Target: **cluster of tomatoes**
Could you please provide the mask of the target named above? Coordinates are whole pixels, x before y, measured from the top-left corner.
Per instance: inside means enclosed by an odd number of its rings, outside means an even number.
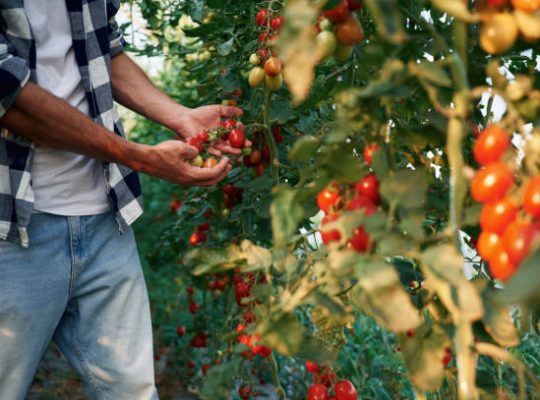
[[[325,225],[332,223],[338,220],[343,212],[362,210],[366,216],[374,215],[381,201],[379,190],[379,182],[374,173],[370,173],[358,182],[352,185],[343,186],[333,182],[319,193],[316,200],[319,208],[326,214],[321,223],[321,237],[324,244],[328,245],[334,242],[339,243],[343,240],[339,229],[324,229]],[[373,243],[369,235],[365,230],[363,225],[359,225],[353,231],[351,236],[346,243],[347,248],[362,253],[369,251]],[[364,151],[364,159],[367,164],[371,166],[373,152],[378,150],[378,145],[367,145]]]
[[[492,54],[501,54],[511,49],[520,34],[525,40],[534,41],[540,39],[540,0],[485,0],[484,3],[478,1],[477,5],[480,9],[481,24],[480,37],[480,43],[485,52]]]
[[[208,286],[209,290],[216,292],[224,292],[225,290],[229,285],[231,280],[229,275],[224,273],[220,274],[216,273],[215,275],[214,273],[213,279],[209,282]]]
[[[265,82],[266,86],[272,91],[276,91],[280,89],[283,83],[282,70],[282,61],[269,48],[276,43],[280,30],[284,23],[284,16],[271,16],[269,9],[260,9],[256,16],[256,24],[263,29],[259,36],[259,42],[262,47],[255,53],[250,56],[249,62],[253,66],[249,74],[248,80],[251,87],[253,88],[261,86]]]
[[[327,366],[321,366],[308,360],[305,364],[307,371],[313,374],[314,380],[315,383],[308,388],[307,400],[358,400],[358,394],[354,385],[349,380],[341,380],[336,382],[336,377],[334,372]],[[328,391],[333,391],[333,397]]]
[[[223,200],[225,208],[228,211],[236,205],[241,203],[243,199],[243,188],[238,188],[231,184],[226,184],[223,188]]]
[[[321,19],[316,26],[318,32],[317,39],[317,59],[320,63],[333,55],[339,61],[345,61],[350,57],[353,51],[353,45],[360,43],[364,40],[364,34],[363,29],[354,12],[361,8],[361,2],[356,0],[341,0],[339,4],[335,7],[321,12]]]
[[[200,244],[204,243],[208,240],[207,233],[211,226],[209,222],[204,222],[204,223],[197,225],[192,233],[189,238],[189,242],[192,246],[196,246]],[[204,213],[204,217],[207,219],[211,218],[212,213],[210,209],[209,209]]]
[[[256,176],[262,176],[266,168],[266,164],[271,161],[271,155],[270,150],[265,140],[263,133],[259,131],[253,135],[252,154],[243,156],[243,162],[246,167],[252,168]],[[275,125],[272,129],[272,134],[276,144],[282,143],[284,139],[282,133],[281,127]]]
[[[480,217],[480,224],[482,231],[478,238],[477,245],[478,253],[489,265],[490,272],[493,277],[502,281],[508,280],[516,271],[521,263],[528,255],[535,241],[537,234],[536,222],[540,215],[540,177],[533,177],[525,182],[524,187],[511,191],[514,184],[514,173],[501,159],[510,146],[510,136],[507,131],[495,125],[490,125],[480,134],[473,149],[475,159],[482,166],[473,179],[471,189],[473,199],[483,205]]]

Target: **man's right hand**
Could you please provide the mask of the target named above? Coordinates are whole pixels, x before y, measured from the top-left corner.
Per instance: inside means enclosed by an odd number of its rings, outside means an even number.
[[[199,153],[196,148],[180,141],[166,141],[153,146],[144,146],[142,159],[138,162],[142,164],[138,169],[150,175],[164,179],[177,184],[189,186],[212,186],[225,179],[231,168],[228,157],[223,157],[219,163],[213,168],[205,168],[195,167],[191,165],[190,161],[197,157]]]

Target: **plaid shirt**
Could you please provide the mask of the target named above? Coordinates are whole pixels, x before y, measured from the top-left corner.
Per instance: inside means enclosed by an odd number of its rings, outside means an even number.
[[[72,29],[74,51],[80,71],[90,110],[90,117],[99,124],[118,135],[125,136],[114,105],[111,83],[111,58],[123,50],[124,41],[115,19],[121,0],[66,0],[67,7]],[[25,248],[29,244],[27,229],[32,213],[34,196],[31,184],[32,157],[34,145],[29,140],[8,132],[0,127],[0,239],[21,243]],[[30,26],[23,5],[23,0],[0,0],[0,118],[12,106],[23,87],[30,80],[35,82],[36,49]],[[119,164],[102,162],[104,170],[110,202],[121,231],[135,220],[143,211],[139,179],[137,173]]]

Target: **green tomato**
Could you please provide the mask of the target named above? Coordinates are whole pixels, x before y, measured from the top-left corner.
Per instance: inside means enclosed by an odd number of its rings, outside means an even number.
[[[337,45],[337,39],[334,33],[330,31],[321,31],[317,36],[316,41],[317,39],[317,59],[320,63],[325,60],[332,55],[336,51]]]
[[[263,68],[259,67],[254,67],[250,72],[248,77],[249,85],[253,88],[257,87],[261,85],[265,77],[265,73]]]
[[[260,65],[261,61],[261,59],[259,55],[255,53],[251,54],[249,61],[251,64],[255,66]]]
[[[202,157],[199,154],[198,156],[191,160],[190,163],[192,166],[200,168],[204,165],[204,161]]]
[[[340,44],[339,42],[335,51],[334,56],[337,61],[343,62],[348,60],[351,56],[353,52],[353,46],[351,45]]]
[[[282,75],[280,73],[280,75],[273,77],[266,75],[265,77],[265,81],[268,88],[272,91],[277,91],[282,87],[283,81]]]

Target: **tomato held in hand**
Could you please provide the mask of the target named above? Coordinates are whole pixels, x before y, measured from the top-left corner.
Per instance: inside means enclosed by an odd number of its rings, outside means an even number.
[[[512,263],[518,266],[529,254],[531,246],[536,234],[536,230],[533,224],[528,223],[521,221],[515,221],[508,225],[502,238],[503,247]]]
[[[331,213],[341,200],[341,197],[338,189],[334,187],[330,186],[321,191],[317,196],[317,204],[321,210],[328,214]]]
[[[209,158],[205,160],[203,164],[203,168],[211,168],[215,167],[218,163],[218,161],[217,159],[213,157],[209,157]]]
[[[346,380],[343,380],[336,383],[334,387],[334,392],[337,400],[358,400],[358,394],[354,385],[350,381]]]
[[[523,207],[526,212],[532,216],[536,218],[540,217],[540,177],[536,177],[529,180],[525,186],[523,197]]]
[[[502,129],[494,125],[492,125],[483,130],[475,144],[473,150],[475,159],[479,164],[484,165],[493,162],[499,161],[504,152],[507,150],[510,144],[510,138],[508,133]]]
[[[357,194],[366,196],[373,201],[376,205],[380,203],[379,184],[378,180],[374,174],[369,174],[359,182],[355,186],[356,192]]]
[[[505,198],[486,204],[481,211],[480,220],[480,224],[483,230],[491,231],[498,234],[502,234],[506,228],[516,217],[519,209],[512,199],[505,197]]]
[[[245,143],[245,135],[243,130],[238,128],[235,128],[230,132],[228,136],[228,140],[230,143],[232,147],[240,149],[244,147]]]
[[[478,172],[477,173],[472,182],[471,192],[474,200],[481,203],[492,202],[503,198],[512,185],[514,180],[511,170],[503,163],[497,162],[489,164]]]
[[[228,119],[227,119],[221,123],[222,127],[226,130],[229,131],[235,128],[237,124],[236,121],[230,118]]]
[[[495,254],[497,249],[501,244],[500,236],[493,232],[483,231],[479,236],[477,244],[477,249],[478,253],[483,260],[489,262],[491,261]]]
[[[314,384],[309,388],[308,393],[308,397],[307,395],[308,400],[328,400],[328,393],[327,389],[324,385],[320,384]]]
[[[374,153],[378,151],[380,148],[378,144],[376,143],[370,143],[364,148],[363,155],[365,162],[369,167],[372,163]]]

